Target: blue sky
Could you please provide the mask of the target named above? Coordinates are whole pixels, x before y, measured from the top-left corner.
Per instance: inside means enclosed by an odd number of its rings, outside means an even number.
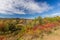
[[[27,18],[31,19],[39,16],[44,17],[49,17],[60,16],[60,0],[0,0],[0,18]]]

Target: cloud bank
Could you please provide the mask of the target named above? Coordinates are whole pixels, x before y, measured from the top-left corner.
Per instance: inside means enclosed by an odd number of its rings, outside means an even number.
[[[60,16],[60,12],[58,12],[56,13],[49,14],[43,15],[46,17],[51,17]]]
[[[25,14],[29,13],[30,14],[37,13],[41,13],[49,10],[53,8],[50,6],[50,5],[45,2],[39,2],[41,3],[36,2],[33,0],[0,0],[0,14]]]

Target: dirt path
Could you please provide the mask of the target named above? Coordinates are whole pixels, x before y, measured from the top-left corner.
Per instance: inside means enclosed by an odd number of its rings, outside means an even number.
[[[44,40],[60,40],[60,29],[59,29],[55,31],[51,34],[47,36],[45,35],[43,39]]]
[[[44,35],[44,37],[42,39],[40,35],[38,37],[32,38],[34,36],[30,35],[24,35],[21,40],[60,40],[60,29],[56,29],[58,30],[52,32],[52,33],[48,35]]]

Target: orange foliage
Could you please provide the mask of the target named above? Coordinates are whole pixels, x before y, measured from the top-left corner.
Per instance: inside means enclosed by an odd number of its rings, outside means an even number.
[[[0,37],[0,40],[4,40],[4,37]]]
[[[0,28],[3,27],[4,27],[4,23],[2,21],[0,24]]]

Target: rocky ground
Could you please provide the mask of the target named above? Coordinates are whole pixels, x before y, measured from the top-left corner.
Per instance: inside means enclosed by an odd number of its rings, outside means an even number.
[[[60,40],[60,28],[55,29],[57,30],[52,29],[52,33],[50,34],[45,34],[45,32],[42,38],[41,35],[33,35],[35,34],[31,35],[28,35],[26,34],[19,39],[20,40]]]
[[[35,34],[35,33],[32,35],[25,34],[21,37],[20,38],[20,34],[18,34],[15,36],[14,37],[11,33],[10,35],[12,36],[2,36],[1,34],[0,39],[1,40],[60,40],[60,28],[55,29],[57,30],[52,29],[52,33],[51,34],[47,34],[43,33],[45,34],[41,37],[41,34]]]

